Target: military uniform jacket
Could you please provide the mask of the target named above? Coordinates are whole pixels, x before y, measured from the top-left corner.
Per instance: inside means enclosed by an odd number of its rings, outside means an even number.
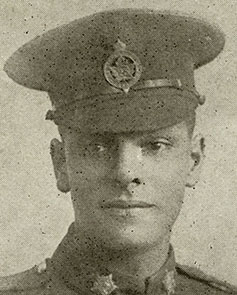
[[[184,294],[205,295],[237,294],[237,289],[225,283],[219,281],[193,268],[177,265],[174,258],[172,247],[166,262],[158,272],[147,278],[145,282],[133,282],[133,278],[127,278],[126,284],[123,284],[118,275],[113,278],[112,274],[107,273],[98,266],[96,267],[90,262],[91,258],[84,253],[78,254],[78,248],[76,250],[80,260],[79,264],[74,255],[76,245],[73,239],[73,224],[68,233],[59,246],[52,257],[41,264],[27,271],[11,276],[0,278],[0,295],[58,295],[74,295],[78,294],[87,295],[143,295],[180,295]]]

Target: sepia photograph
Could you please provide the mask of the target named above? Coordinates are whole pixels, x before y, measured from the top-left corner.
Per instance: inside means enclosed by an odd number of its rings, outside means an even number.
[[[0,294],[43,295],[179,295],[237,294],[237,72],[237,37],[237,4],[235,0],[98,0],[20,0],[2,0],[0,4],[1,43],[0,78],[1,83],[0,118]]]

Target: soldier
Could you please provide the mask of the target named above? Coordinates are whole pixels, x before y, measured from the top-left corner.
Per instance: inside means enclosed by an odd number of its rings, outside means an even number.
[[[171,229],[181,209],[185,188],[194,186],[197,181],[203,157],[204,138],[193,136],[196,108],[204,103],[204,99],[195,88],[194,70],[213,60],[224,47],[224,35],[218,28],[201,20],[168,12],[145,10],[123,9],[99,13],[77,20],[48,32],[26,44],[13,54],[5,64],[5,70],[11,79],[26,87],[48,92],[53,107],[45,116],[58,125],[61,141],[54,138],[51,142],[51,153],[58,189],[63,192],[70,192],[75,213],[75,221],[53,255],[42,264],[28,271],[0,279],[0,294],[95,294],[102,295],[161,294],[237,294],[237,290],[196,270],[176,264],[172,247],[170,243]]]

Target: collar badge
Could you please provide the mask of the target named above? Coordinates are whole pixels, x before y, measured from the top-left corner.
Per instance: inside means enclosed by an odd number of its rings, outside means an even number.
[[[167,271],[165,276],[163,282],[164,287],[167,293],[167,295],[171,295],[175,294],[175,289],[176,285],[175,278],[175,271]]]
[[[141,76],[142,72],[142,67],[141,63],[139,59],[135,54],[131,52],[126,50],[126,45],[118,39],[118,40],[114,46],[115,51],[108,59],[104,65],[104,75],[107,81],[113,86],[124,91],[126,94],[132,86],[137,83]]]
[[[99,295],[110,295],[114,290],[118,288],[113,281],[112,276],[112,274],[111,274],[107,276],[97,276],[93,286],[91,289],[91,291]]]

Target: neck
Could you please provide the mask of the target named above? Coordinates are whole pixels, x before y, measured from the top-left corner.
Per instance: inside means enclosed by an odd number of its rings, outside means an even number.
[[[111,252],[106,260],[107,267],[111,273],[117,273],[122,274],[126,277],[127,276],[132,276],[138,279],[143,280],[158,271],[162,267],[166,260],[168,255],[169,249],[169,239],[165,238],[162,242],[144,250],[138,251],[137,248],[131,250],[126,253],[122,252],[116,253],[118,251]]]

